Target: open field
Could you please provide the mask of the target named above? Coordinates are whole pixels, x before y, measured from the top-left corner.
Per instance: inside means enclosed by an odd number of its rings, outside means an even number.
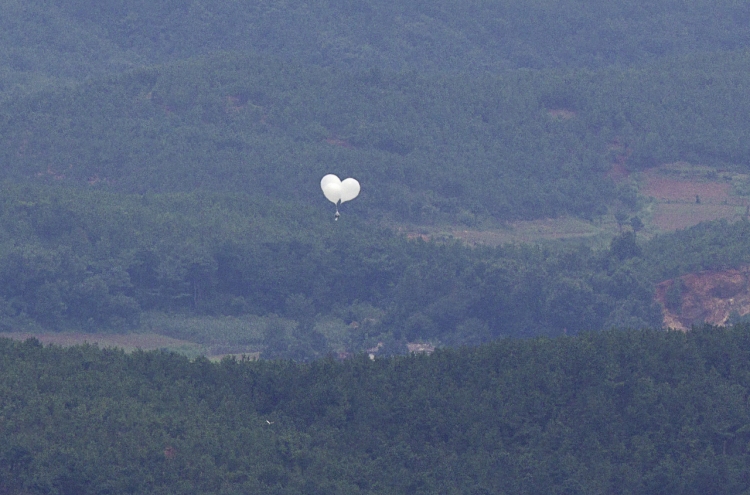
[[[663,231],[671,231],[690,227],[704,221],[718,220],[723,218],[729,220],[738,220],[744,215],[745,207],[741,206],[737,206],[713,204],[699,204],[672,203],[666,204],[662,203],[655,206],[652,214],[651,223],[656,230]]]
[[[458,239],[469,245],[481,245],[496,246],[509,243],[533,243],[555,241],[585,242],[589,244],[598,244],[609,238],[616,233],[617,227],[614,218],[605,218],[595,223],[569,217],[514,222],[494,228],[480,229],[447,226],[429,227],[401,226],[399,230],[406,233],[410,239],[422,238],[423,240]]]
[[[288,330],[295,324],[291,320],[255,316],[237,317],[222,317],[171,315],[147,312],[142,315],[140,328],[136,331],[122,334],[110,333],[91,334],[78,332],[44,332],[20,331],[0,333],[0,337],[23,340],[33,337],[46,345],[70,346],[86,344],[98,345],[103,348],[121,348],[128,353],[139,349],[144,351],[161,349],[186,355],[192,357],[205,356],[212,360],[220,360],[225,357],[232,356],[239,358],[257,359],[260,355],[259,344],[269,324],[275,324]]]
[[[8,338],[21,341],[31,338],[35,338],[45,345],[52,345],[64,347],[88,344],[97,346],[101,348],[119,348],[126,352],[132,352],[138,350],[148,351],[160,349],[185,355],[192,358],[205,355],[209,360],[218,362],[227,357],[255,360],[259,358],[261,352],[233,353],[215,353],[213,349],[197,343],[152,333],[102,334],[91,334],[76,332],[42,333],[26,332],[0,332],[0,338]]]
[[[641,192],[642,195],[653,198],[659,201],[685,201],[691,203],[697,203],[697,200],[708,203],[712,203],[725,202],[738,199],[730,196],[731,189],[731,185],[726,183],[683,180],[671,178],[649,173],[646,177],[645,185]]]
[[[748,179],[746,175],[715,171],[706,167],[695,166],[684,163],[674,163],[650,170],[641,174],[639,190],[642,196],[649,199],[650,203],[647,207],[650,214],[649,223],[654,231],[670,231],[686,228],[702,222],[724,218],[731,221],[738,220],[746,213],[747,206],[750,202],[748,197],[738,192],[744,192]]]
[[[190,355],[199,355],[204,353],[204,347],[198,344],[152,333],[100,334],[91,334],[76,332],[60,332],[56,333],[50,332],[41,333],[23,332],[1,332],[0,337],[9,338],[16,340],[23,340],[34,338],[47,345],[68,346],[87,344],[97,345],[103,348],[108,348],[112,347],[121,348],[127,352],[131,352],[138,349],[149,350],[163,349]]]

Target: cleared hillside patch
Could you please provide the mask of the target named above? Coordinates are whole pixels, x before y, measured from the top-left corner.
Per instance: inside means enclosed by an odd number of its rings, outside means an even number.
[[[738,194],[747,180],[747,175],[718,171],[709,167],[692,165],[684,162],[678,162],[651,169],[642,174],[640,193],[651,200],[651,224],[658,231],[670,231],[686,228],[702,222],[721,219],[738,220],[745,214],[748,203],[748,196]]]

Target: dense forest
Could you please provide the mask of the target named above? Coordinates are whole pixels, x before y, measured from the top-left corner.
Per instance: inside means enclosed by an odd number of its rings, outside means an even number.
[[[251,8],[232,2],[203,3],[41,2],[5,3],[0,19],[6,50],[0,64],[10,81],[0,89],[0,150],[4,177],[19,179],[39,178],[111,188],[126,192],[224,190],[310,202],[316,196],[315,181],[330,170],[360,177],[368,194],[359,202],[363,213],[419,222],[461,222],[467,224],[568,214],[591,219],[617,208],[632,213],[637,207],[632,190],[615,184],[605,175],[618,156],[627,156],[627,166],[635,170],[679,160],[744,171],[750,157],[747,141],[749,111],[744,89],[748,86],[748,7],[732,2],[691,2],[690,8],[677,8],[669,1],[602,6],[570,1],[544,6],[528,2],[393,4],[380,1],[362,7],[340,2],[309,2],[297,6],[261,1]]]
[[[677,9],[669,0],[603,6],[567,0],[548,5],[531,2],[437,2],[397,5],[380,0],[364,7],[343,2],[256,2],[253,6],[231,3],[37,1],[4,3],[0,23],[4,51],[0,58],[0,128],[3,175],[15,179],[39,176],[111,187],[130,192],[229,188],[256,195],[310,200],[315,179],[331,169],[358,175],[371,187],[362,211],[423,222],[445,221],[471,223],[488,219],[537,218],[569,214],[591,219],[613,208],[635,209],[632,191],[617,187],[605,176],[616,154],[628,155],[628,166],[637,169],[677,159],[739,169],[747,167],[747,61],[749,7],[730,1],[694,1]]]
[[[141,69],[67,88],[39,92],[0,103],[2,176],[9,179],[46,181],[134,193],[205,190],[238,192],[311,204],[319,199],[318,180],[331,171],[357,177],[364,186],[363,197],[353,206],[366,215],[423,223],[450,222],[477,225],[483,222],[552,217],[567,214],[589,219],[617,210],[633,213],[638,207],[633,188],[615,184],[607,174],[616,160],[626,158],[625,165],[635,171],[679,160],[747,173],[750,148],[744,137],[750,127],[750,112],[744,89],[750,85],[749,54],[742,52],[715,56],[698,55],[627,70],[604,69],[596,72],[519,71],[493,75],[450,74],[440,75],[375,70],[348,72],[333,68],[301,67],[280,60],[246,55],[222,54],[182,63]]]
[[[212,2],[89,0],[13,0],[0,5],[0,35],[4,48],[0,64],[7,67],[3,79],[9,82],[27,81],[30,76],[75,80],[88,75],[195,56],[217,51],[252,51],[279,56],[302,65],[335,66],[350,69],[415,69],[421,72],[491,72],[522,68],[595,68],[632,65],[697,52],[714,52],[746,49],[750,40],[750,7],[734,0],[694,0],[686,4],[672,0],[632,0],[610,4],[588,1],[564,0],[545,2],[499,0],[491,2],[442,0],[404,3],[376,0],[364,4],[344,1],[312,0],[293,3],[263,0],[250,4],[223,0]]]
[[[690,332],[663,331],[664,307],[654,299],[657,284],[689,273],[750,266],[750,206],[741,221],[709,221],[678,232],[657,232],[638,179],[665,164],[700,166],[706,176],[739,197],[750,192],[750,3],[731,0],[530,1],[238,1],[7,0],[0,10],[0,332],[154,333],[206,346],[226,357],[217,363],[199,355],[78,346],[66,348],[0,338],[0,495],[125,493],[414,494],[748,493],[750,316],[734,312],[726,329],[696,324]],[[521,221],[564,218],[611,227],[607,238],[472,247],[448,236],[422,236],[427,227],[500,231]],[[360,180],[360,197],[341,206],[338,222],[318,183],[327,172]],[[682,286],[674,282],[664,306],[680,302]]]
[[[439,350],[431,355],[370,360],[365,354],[345,361],[326,359],[303,365],[285,361],[190,360],[172,353],[128,353],[91,347],[42,347],[37,341],[15,342],[0,339],[0,493],[58,494],[119,493],[208,493],[343,494],[366,493],[527,494],[614,493],[741,494],[750,489],[747,473],[750,412],[746,398],[750,392],[750,326],[723,329],[707,327],[688,332],[640,331],[609,331],[554,338],[502,339],[481,347]]]

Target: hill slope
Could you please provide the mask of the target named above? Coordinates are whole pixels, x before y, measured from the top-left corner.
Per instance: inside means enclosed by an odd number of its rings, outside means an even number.
[[[353,69],[369,68],[475,72],[527,68],[634,66],[663,57],[672,57],[694,52],[715,52],[747,48],[750,41],[748,5],[728,0],[715,1],[699,0],[683,6],[671,0],[622,2],[611,4],[565,0],[540,4],[532,1],[496,2],[457,2],[449,0],[402,4],[379,0],[363,5],[317,0],[300,3],[282,3],[266,0],[245,4],[228,1],[205,2],[143,1],[35,0],[4,2],[0,9],[0,34],[5,49],[0,57],[0,81],[6,87],[43,78],[80,78],[94,74],[228,50],[251,51],[284,58],[299,65],[335,66]]]
[[[45,349],[32,340],[20,344],[0,339],[0,390],[4,395],[0,436],[0,490],[13,493],[103,492],[196,493],[529,493],[611,492],[632,493],[742,493],[749,488],[747,476],[750,411],[747,404],[750,331],[745,325],[723,330],[708,327],[694,332],[607,332],[555,339],[504,340],[479,348],[437,352],[431,356],[369,360],[365,355],[343,362],[324,360],[309,365],[225,360],[219,365],[165,353],[124,353],[87,347]]]
[[[489,217],[502,220],[548,217],[567,214],[591,218],[612,209],[632,210],[636,205],[632,191],[616,187],[607,173],[619,155],[626,156],[625,165],[634,170],[680,160],[725,168],[746,169],[750,150],[744,136],[750,124],[742,89],[750,83],[745,67],[749,61],[747,54],[688,58],[635,71],[569,72],[515,72],[497,76],[431,76],[406,73],[368,71],[355,73],[289,65],[277,59],[224,54],[206,59],[131,72],[117,77],[95,80],[75,88],[49,91],[0,104],[0,131],[4,177],[90,184],[125,192],[227,190],[308,203],[319,199],[318,180],[328,171],[358,178],[364,186],[362,198],[350,204],[355,210],[419,222],[460,221],[469,223]]]

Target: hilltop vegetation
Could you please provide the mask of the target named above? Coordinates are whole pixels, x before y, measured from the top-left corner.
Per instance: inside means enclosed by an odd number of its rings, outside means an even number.
[[[748,458],[750,327],[738,326],[729,329],[703,328],[688,333],[654,331],[604,332],[552,339],[504,339],[475,349],[441,350],[430,356],[370,360],[364,355],[345,361],[322,360],[308,365],[280,362],[223,360],[219,365],[160,352],[130,354],[90,347],[58,348],[0,340],[0,390],[2,394],[0,441],[0,493],[50,493],[320,493],[529,493],[743,493],[749,488],[746,473]]]

